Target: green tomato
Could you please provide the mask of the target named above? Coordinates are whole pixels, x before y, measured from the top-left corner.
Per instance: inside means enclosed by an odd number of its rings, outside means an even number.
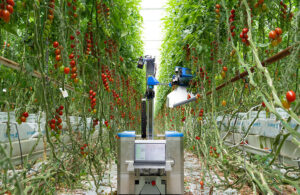
[[[64,66],[60,66],[59,70],[60,68],[60,72],[62,72],[63,74],[64,70],[65,67]]]
[[[79,85],[82,85],[83,83],[83,82],[80,78],[79,80]]]

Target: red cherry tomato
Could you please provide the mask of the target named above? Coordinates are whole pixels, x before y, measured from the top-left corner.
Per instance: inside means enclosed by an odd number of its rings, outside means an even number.
[[[57,60],[55,61],[60,61],[61,60],[61,56],[60,55],[56,55],[55,59]]]
[[[53,44],[53,47],[56,48],[60,45],[59,44],[56,40]]]
[[[58,55],[62,52],[61,51],[58,47],[55,51],[55,54]]]
[[[3,10],[2,13],[2,17],[5,22],[9,22],[10,20],[10,12],[7,10]]]
[[[73,67],[77,64],[76,63],[75,60],[71,60],[70,62],[70,66]]]
[[[75,56],[72,52],[69,56],[69,59],[73,59]]]
[[[61,124],[62,123],[62,119],[60,118],[58,118],[57,121],[58,124]]]
[[[24,112],[22,115],[27,118],[29,116],[28,112]]]
[[[292,102],[296,100],[296,95],[294,91],[291,90],[286,93],[286,99],[289,101],[287,102]]]
[[[282,33],[282,29],[278,27],[274,29],[276,30],[275,31],[277,35],[281,35]]]
[[[202,187],[204,184],[204,183],[201,179],[200,184]]]
[[[14,10],[13,8],[14,7],[8,4],[6,7],[7,10],[12,14]]]
[[[242,31],[240,34],[240,38],[244,38],[244,33]]]
[[[275,32],[274,30],[269,33],[269,38],[274,39],[275,39],[277,35],[276,30]]]
[[[20,118],[21,122],[26,122],[26,117],[22,116]]]
[[[14,0],[8,0],[6,1],[9,5],[14,6],[15,6],[15,4]]]
[[[69,74],[70,70],[70,68],[69,67],[65,67],[64,69],[64,73],[67,74]]]
[[[245,28],[241,31],[245,34],[248,33],[249,29],[248,31],[248,28]]]
[[[223,68],[224,73],[225,71],[226,73],[228,69],[225,65]]]

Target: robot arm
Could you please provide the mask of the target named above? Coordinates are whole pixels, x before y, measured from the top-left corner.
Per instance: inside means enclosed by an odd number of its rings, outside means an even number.
[[[187,98],[188,95],[187,88],[188,87],[190,82],[193,77],[192,73],[191,75],[191,70],[187,68],[177,66],[176,68],[175,66],[175,75],[173,75],[171,85],[178,85],[178,87],[172,92],[167,96],[167,106],[171,108],[188,103],[189,102],[190,102]],[[191,98],[195,98],[195,95],[191,94],[190,93]]]

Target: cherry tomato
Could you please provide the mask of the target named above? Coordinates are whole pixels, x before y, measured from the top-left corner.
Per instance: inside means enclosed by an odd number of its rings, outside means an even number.
[[[241,31],[245,34],[248,33],[249,29],[248,31],[248,28],[245,28]]]
[[[22,115],[27,118],[29,116],[28,112],[24,112]]]
[[[65,107],[61,105],[59,108],[61,110],[65,109],[63,108]]]
[[[217,3],[215,7],[218,9],[220,9],[222,7],[218,4]]]
[[[73,59],[75,56],[72,52],[69,56],[69,59]]]
[[[49,14],[48,17],[48,19],[52,21],[54,19],[54,15]]]
[[[266,107],[265,103],[263,101],[262,103],[262,107]]]
[[[14,0],[8,0],[6,1],[9,5],[14,6],[15,6],[15,4]]]
[[[224,73],[225,71],[226,73],[228,69],[225,65],[223,68]]]
[[[275,32],[274,30],[269,33],[269,38],[274,39],[275,39],[277,35],[276,30]]]
[[[60,55],[61,53],[61,51],[58,47],[55,51],[56,56],[57,55]]]
[[[240,34],[240,38],[244,38],[244,33],[242,31]]]
[[[226,72],[224,71],[221,72],[221,76],[224,80],[226,76]]]
[[[53,47],[56,48],[60,45],[59,44],[56,40],[53,44]]]
[[[75,67],[76,63],[75,60],[71,60],[70,63],[70,65],[72,68]]]
[[[13,8],[14,7],[8,4],[6,7],[7,10],[12,14],[14,10]]]
[[[273,47],[274,45],[274,47],[278,45],[278,41],[276,40],[272,40],[271,43]]]
[[[292,102],[296,100],[296,95],[294,91],[291,90],[286,93],[286,98],[288,102]]]
[[[77,67],[73,67],[71,71],[72,73],[76,73],[77,71]]]
[[[282,42],[282,37],[278,37],[277,40],[278,44]]]
[[[289,102],[285,100],[281,100],[281,102],[284,108],[288,110],[290,107],[290,102]]]
[[[26,122],[26,117],[22,116],[21,115],[20,119],[22,122]]]
[[[204,184],[204,183],[201,179],[200,184],[202,187]]]
[[[224,99],[222,102],[222,106],[226,106],[226,101]]]
[[[3,10],[2,13],[2,17],[3,19],[7,24],[10,20],[10,12],[7,10]]]
[[[277,35],[281,35],[282,33],[282,29],[278,27],[274,29],[276,30],[275,31]]]
[[[57,121],[58,124],[61,124],[62,123],[62,119],[60,118],[58,118]]]
[[[60,55],[56,55],[55,59],[57,60],[55,61],[60,61],[61,60],[61,56]]]
[[[64,73],[67,74],[69,74],[70,70],[70,68],[69,67],[65,67],[64,69]]]
[[[71,76],[72,79],[75,79],[77,76],[76,72],[75,74],[74,72]]]

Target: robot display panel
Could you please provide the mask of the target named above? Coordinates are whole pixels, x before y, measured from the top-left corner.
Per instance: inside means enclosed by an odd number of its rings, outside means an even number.
[[[160,164],[165,163],[166,158],[165,155],[165,147],[166,149],[165,143],[135,143],[135,158],[134,162],[137,163],[158,163]]]

